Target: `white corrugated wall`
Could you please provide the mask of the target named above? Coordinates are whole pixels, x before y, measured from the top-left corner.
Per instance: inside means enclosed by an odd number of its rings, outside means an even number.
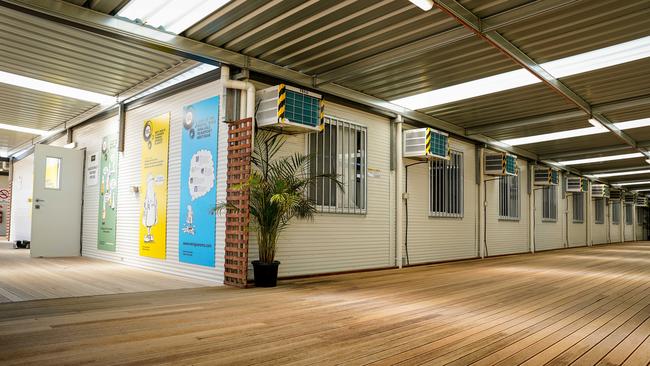
[[[463,218],[443,217],[429,217],[429,164],[423,164],[415,165],[408,168],[408,191],[409,195],[408,206],[409,213],[408,236],[408,251],[410,264],[473,258],[478,256],[477,210],[478,192],[476,182],[476,151],[474,145],[450,138],[449,143],[451,149],[463,152],[464,179]],[[404,164],[411,164],[418,161],[405,159]],[[404,209],[404,226],[406,223],[406,213]]]
[[[179,198],[180,194],[180,165],[182,114],[183,106],[221,94],[221,83],[213,82],[126,112],[126,122],[125,152],[119,154],[117,223],[117,241],[116,252],[97,250],[98,186],[85,187],[84,200],[82,253],[86,256],[119,262],[144,268],[189,277],[214,283],[223,283],[224,231],[224,220],[221,216],[217,218],[216,267],[206,267],[179,262],[178,255]],[[139,195],[132,192],[132,187],[140,186],[141,140],[142,127],[145,119],[158,116],[171,111],[168,184],[167,219],[167,254],[165,260],[139,256],[139,218],[140,212]],[[117,118],[113,117],[101,122],[94,123],[75,130],[74,137],[80,148],[86,148],[91,153],[99,150],[103,136],[119,131]],[[217,202],[225,201],[225,183],[227,136],[227,127],[220,123],[219,130],[219,146],[217,188]]]
[[[568,215],[569,231],[569,247],[575,247],[586,246],[587,236],[586,212],[586,208],[587,194],[583,193],[584,198],[583,201],[583,212],[585,215],[583,222],[574,222],[573,217],[574,210],[573,199],[573,195],[567,194],[568,205],[569,209]]]
[[[610,217],[608,214],[609,207],[606,198],[605,200],[606,204],[604,214],[604,219],[602,224],[597,224],[595,221],[595,216],[596,200],[591,200],[590,204],[592,205],[591,213],[590,217],[591,223],[592,236],[591,236],[593,244],[604,244],[609,243]]]
[[[520,214],[519,220],[509,220],[499,218],[499,180],[486,181],[487,213],[487,252],[488,256],[497,255],[523,253],[530,251],[529,234],[529,202],[527,189],[528,185],[528,170],[526,161],[518,158],[517,163],[519,170],[520,198]],[[488,180],[496,178],[491,176],[486,176],[485,179]]]
[[[635,224],[636,240],[646,240],[644,237],[644,228],[643,224],[644,220],[644,211],[648,209],[647,208],[639,207],[635,207]]]
[[[540,251],[564,248],[566,243],[565,230],[565,199],[562,198],[562,190],[561,186],[556,186],[558,199],[557,206],[557,220],[549,220],[543,219],[543,192],[541,187],[534,187],[535,209],[535,251]],[[560,180],[562,183],[562,176]]]
[[[626,212],[625,207],[623,210],[623,214],[621,217],[622,222],[624,225],[624,241],[634,241],[634,230],[636,220],[635,213],[635,209],[633,206],[632,213],[633,217],[632,218],[632,224],[628,225],[627,222],[625,214]],[[628,205],[622,204],[623,208],[624,207]]]
[[[10,241],[23,240],[31,240],[31,213],[32,205],[31,201],[33,192],[33,154],[13,163],[12,188],[10,235]]]
[[[624,219],[623,204],[619,204],[619,224],[614,224],[611,220],[614,210],[614,206],[610,200],[608,209],[610,220],[610,238],[612,243],[619,243],[624,241],[623,236]]]
[[[390,194],[390,137],[389,120],[375,115],[346,107],[328,103],[325,111],[327,115],[350,121],[367,127],[368,149],[367,153],[368,167],[368,191],[367,214],[363,215],[325,213],[316,215],[313,221],[294,221],[279,237],[276,259],[282,262],[279,268],[279,276],[293,276],[386,267],[394,265],[394,246],[391,236],[391,224],[390,202],[393,198]],[[289,152],[306,152],[305,134],[289,136],[285,148]],[[258,259],[255,233],[251,231],[249,255],[250,261]]]

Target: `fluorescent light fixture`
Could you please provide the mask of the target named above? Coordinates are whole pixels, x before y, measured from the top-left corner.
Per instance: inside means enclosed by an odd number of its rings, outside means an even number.
[[[219,68],[213,65],[207,64],[201,64],[193,68],[172,78],[167,80],[144,91],[130,98],[126,102],[136,100],[153,93],[170,87],[177,84],[208,72],[209,72]]]
[[[607,173],[595,174],[594,177],[601,178],[613,177],[630,175],[643,174],[650,174],[650,169],[645,169],[647,170],[637,170],[631,171],[617,172]]]
[[[640,185],[643,185],[650,184],[650,181],[636,181],[634,182],[627,182],[615,183],[615,185],[620,186]]]
[[[500,142],[513,146],[529,144],[556,140],[570,138],[579,137],[603,133],[605,133],[609,131],[595,119],[590,119],[589,122],[595,127],[590,127],[578,129],[557,132],[504,140]],[[625,130],[635,128],[647,127],[650,126],[650,118],[614,123],[614,126],[621,130]]]
[[[162,26],[167,31],[177,34],[181,33],[230,1],[228,0],[131,0],[126,6],[119,11],[117,15],[123,17],[133,20],[139,19],[144,23],[157,28]]]
[[[410,0],[411,2],[420,8],[424,11],[428,11],[431,10],[434,4],[432,0]]]
[[[29,128],[18,126],[0,123],[0,129],[23,133],[30,134],[34,135],[47,136],[51,134],[51,131]]]
[[[413,110],[425,108],[520,87],[537,83],[541,81],[531,73],[524,69],[512,71],[415,95],[391,101],[391,102]],[[592,51],[544,63],[539,65],[554,77],[559,78],[596,70],[645,58],[650,57],[650,36]]]
[[[0,83],[8,84],[16,86],[53,94],[105,105],[115,103],[115,97],[75,88],[40,80],[27,77],[6,72],[0,70]]]
[[[562,165],[575,165],[595,163],[602,162],[620,160],[644,157],[643,153],[627,153],[629,154],[624,154],[607,156],[591,158],[563,161],[557,162]]]

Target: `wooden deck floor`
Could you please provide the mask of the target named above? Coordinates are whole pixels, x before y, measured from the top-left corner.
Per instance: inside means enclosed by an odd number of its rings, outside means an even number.
[[[650,243],[592,247],[466,262],[288,281],[273,289],[203,288],[0,304],[0,365],[108,364],[132,365],[173,364],[381,365],[386,364],[471,365],[568,365],[647,365],[650,360]]]
[[[110,294],[199,287],[206,286],[206,283],[202,282],[145,270],[120,264],[83,257],[59,258],[30,258],[29,250],[13,249],[12,244],[4,242],[0,244],[0,303],[52,298],[88,296]]]

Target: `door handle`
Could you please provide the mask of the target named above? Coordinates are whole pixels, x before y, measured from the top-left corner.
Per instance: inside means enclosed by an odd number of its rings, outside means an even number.
[[[35,199],[35,202],[45,202],[45,200],[41,199],[37,199],[39,198]]]

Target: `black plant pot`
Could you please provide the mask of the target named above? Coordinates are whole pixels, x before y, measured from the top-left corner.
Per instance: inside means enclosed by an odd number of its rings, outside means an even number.
[[[272,263],[263,263],[258,260],[252,261],[254,272],[254,279],[256,287],[275,287],[277,284],[278,268],[280,264],[279,260]]]

